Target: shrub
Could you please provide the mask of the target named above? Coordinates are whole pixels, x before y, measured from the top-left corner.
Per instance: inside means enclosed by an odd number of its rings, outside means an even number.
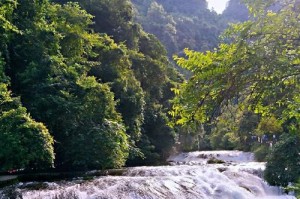
[[[292,183],[297,181],[300,175],[300,140],[298,135],[289,134],[282,135],[280,140],[274,147],[267,159],[266,170],[265,168],[264,176],[267,181],[270,185],[281,186],[287,186],[290,182]]]

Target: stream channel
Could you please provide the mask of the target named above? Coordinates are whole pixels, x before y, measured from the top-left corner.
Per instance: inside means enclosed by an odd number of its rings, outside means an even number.
[[[19,183],[16,187],[17,193],[15,197],[25,199],[295,199],[294,196],[284,194],[280,188],[270,186],[262,179],[263,171],[265,167],[264,163],[255,162],[254,158],[252,153],[236,151],[204,151],[198,152],[182,153],[169,158],[170,166],[136,167],[129,168],[120,176],[107,176],[95,177],[89,180],[84,180],[79,178],[71,181],[46,182],[37,190],[32,189],[30,185],[34,183]],[[0,199],[5,198],[5,190],[0,191]]]

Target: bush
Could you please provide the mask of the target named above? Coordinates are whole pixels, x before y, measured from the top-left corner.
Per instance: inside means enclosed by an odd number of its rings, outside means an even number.
[[[266,161],[267,155],[268,155],[270,151],[270,147],[266,145],[262,144],[263,145],[255,145],[252,150],[254,152],[255,158],[258,162],[262,162]]]
[[[0,153],[0,171],[15,169],[34,168],[39,168],[52,167],[54,158],[53,145],[53,139],[50,135],[47,128],[41,123],[35,121],[27,114],[27,110],[21,104],[17,98],[12,98],[10,93],[7,89],[7,85],[0,82]]]
[[[71,149],[67,153],[68,159],[73,168],[81,170],[88,169],[100,169],[115,168],[119,168],[124,165],[126,160],[128,156],[128,146],[127,137],[125,133],[125,129],[123,125],[113,121],[105,120],[103,124],[98,126],[94,126],[87,131],[84,135],[77,135],[71,139],[70,145],[68,145],[68,149]]]
[[[292,183],[297,182],[300,175],[300,140],[298,135],[289,134],[285,134],[281,136],[280,140],[274,147],[267,159],[266,170],[265,168],[264,176],[267,181],[270,185],[277,186],[287,186],[290,182]]]
[[[0,170],[4,170],[26,168],[38,168],[51,167],[53,163],[54,156],[53,149],[53,140],[45,126],[32,120],[26,113],[26,108],[19,108],[17,109],[13,109],[0,115],[0,160],[1,164],[0,166]]]

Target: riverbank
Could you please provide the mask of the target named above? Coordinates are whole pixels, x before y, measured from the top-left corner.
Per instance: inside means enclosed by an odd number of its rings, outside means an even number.
[[[0,188],[2,188],[19,183],[36,182],[52,182],[65,180],[66,181],[70,181],[75,179],[78,178],[87,180],[97,176],[119,176],[123,174],[126,170],[126,168],[122,168],[124,169],[115,169],[101,170],[97,170],[85,172],[50,172],[36,173],[32,172],[28,173],[19,173],[8,175],[0,175]]]

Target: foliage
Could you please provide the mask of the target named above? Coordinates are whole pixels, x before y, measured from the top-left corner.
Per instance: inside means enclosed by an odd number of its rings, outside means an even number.
[[[224,20],[214,12],[210,12],[207,6],[207,2],[203,0],[194,0],[190,1],[176,0],[177,1],[164,0],[138,1],[134,0],[133,3],[136,8],[136,21],[142,24],[143,28],[147,31],[157,36],[167,49],[169,57],[171,58],[173,54],[181,54],[184,48],[188,48],[200,51],[212,49],[217,46],[219,36],[226,26]]]
[[[98,60],[94,60],[97,54],[93,49],[100,45],[105,45],[105,40],[99,35],[91,32],[89,27],[92,23],[92,16],[85,11],[76,3],[68,3],[63,5],[52,4],[45,0],[40,2],[24,1],[19,2],[17,8],[13,14],[12,22],[21,33],[14,33],[7,43],[8,49],[7,64],[5,68],[12,81],[12,88],[14,92],[22,97],[22,102],[31,114],[33,118],[46,124],[51,134],[55,138],[56,167],[66,169],[77,169],[96,168],[119,167],[124,164],[128,154],[128,147],[127,138],[120,115],[116,110],[116,102],[109,86],[99,82],[93,77],[89,77],[88,73]],[[90,154],[83,157],[74,145],[90,146],[82,149],[81,153]],[[94,137],[94,142],[90,142],[90,137]],[[107,161],[98,160],[105,157]]]
[[[283,131],[281,122],[273,116],[268,116],[270,117],[265,117],[261,119],[256,130],[256,134],[261,136],[264,135],[269,134],[273,135],[277,135],[281,133]]]
[[[128,51],[125,46],[116,44],[112,39],[107,36],[102,37],[103,44],[95,49],[95,52],[99,55],[95,58],[99,64],[94,65],[89,72],[89,75],[95,76],[99,82],[106,83],[110,83],[112,91],[115,93],[115,97],[118,101],[117,105],[117,109],[121,114],[125,124],[127,133],[130,137],[132,144],[139,140],[141,133],[141,126],[143,122],[144,118],[143,112],[145,103],[144,98],[144,94],[139,81],[136,79],[134,74],[130,67],[131,65],[129,58]]]
[[[2,112],[0,119],[0,128],[1,134],[0,145],[2,149],[0,155],[0,159],[2,164],[0,170],[6,170],[20,168],[43,168],[52,167],[54,158],[53,147],[53,140],[49,133],[47,129],[43,124],[35,122],[26,112],[26,109],[21,107],[17,109],[13,109],[9,111]]]
[[[173,12],[184,13],[188,15],[195,15],[200,13],[204,10],[202,9],[206,9],[208,4],[207,3],[205,0],[193,0],[189,1],[181,0],[158,0],[158,4],[159,3],[165,6],[167,11],[169,12]],[[181,6],[178,6],[179,5]]]
[[[143,31],[141,27],[133,21],[132,4],[128,1],[118,1],[120,0],[108,1],[79,1],[80,5],[95,16],[95,24],[92,26],[95,31],[100,33],[105,32],[114,39],[115,43],[108,39],[104,42],[106,45],[94,50],[99,54],[98,61],[102,62],[91,69],[90,74],[96,76],[99,82],[112,83],[111,87],[118,101],[117,110],[121,113],[126,127],[126,131],[130,138],[131,150],[130,158],[135,154],[140,154],[136,148],[137,145],[146,154],[152,154],[152,151],[145,151],[144,149],[152,150],[153,147],[159,147],[157,143],[163,139],[167,142],[173,143],[174,137],[173,129],[167,128],[168,118],[164,117],[163,122],[155,124],[151,121],[143,118],[150,117],[146,114],[152,114],[152,112],[145,111],[153,109],[160,104],[164,105],[159,110],[158,115],[166,115],[168,108],[170,108],[169,99],[173,98],[173,93],[169,91],[180,78],[170,64],[166,56],[166,51],[157,38]],[[167,136],[158,137],[152,136],[157,132],[152,132],[150,127],[147,131],[145,127],[151,124],[159,126],[157,128],[169,129],[162,132]],[[168,148],[164,148],[164,153],[160,148],[154,150],[159,153],[151,161],[159,161],[167,151],[171,150],[171,144],[167,144]],[[139,144],[140,141],[150,145],[146,146]],[[126,46],[119,44],[119,42],[123,42]],[[141,139],[143,134],[143,142]]]
[[[130,157],[144,153],[145,160],[152,162],[159,162],[166,158],[172,148],[175,137],[174,130],[167,126],[169,119],[166,114],[170,106],[169,99],[174,96],[170,90],[181,78],[172,68],[166,56],[166,50],[155,37],[143,31],[140,25],[133,22],[133,13],[130,1],[112,0],[99,0],[72,2],[61,0],[51,2],[47,0],[35,1],[26,0],[22,1],[5,1],[0,3],[0,54],[5,58],[3,84],[13,93],[5,92],[7,96],[19,96],[20,100],[12,100],[16,105],[2,113],[8,123],[4,125],[11,126],[18,129],[18,133],[27,133],[34,129],[41,134],[38,138],[43,139],[48,132],[54,137],[55,167],[59,169],[93,169],[119,167],[123,166],[130,152]],[[17,118],[23,118],[25,123],[29,125],[31,130],[24,130],[12,119],[13,114]],[[27,156],[24,156],[24,160],[28,167]],[[156,124],[156,128],[149,127]],[[43,123],[36,123],[35,120]],[[51,146],[52,141],[48,140]]]
[[[92,27],[95,32],[101,33],[105,33],[110,36],[113,36],[113,38],[117,43],[121,42],[125,43],[127,47],[132,48],[137,48],[137,37],[139,30],[139,26],[131,21],[133,16],[131,1],[127,0],[90,0],[88,1],[82,0],[78,1],[72,1],[77,2],[85,9],[94,16],[94,23]],[[55,2],[64,3],[68,2],[65,0],[55,0]]]
[[[17,5],[17,1],[13,0],[9,1],[1,2],[0,7],[0,25],[1,29],[8,31],[8,30],[13,31],[17,31],[16,27],[10,22],[10,19],[13,12]]]
[[[260,162],[264,162],[267,161],[267,158],[270,152],[270,146],[269,146],[265,144],[257,144],[252,147],[252,151],[254,152],[255,159]]]
[[[143,126],[144,131],[149,133],[145,134],[151,142],[155,147],[154,152],[160,154],[161,157],[160,157],[159,161],[162,161],[166,159],[171,155],[172,151],[172,147],[174,146],[175,142],[175,132],[172,128],[167,125],[169,120],[166,114],[162,109],[163,107],[160,105],[154,104],[152,105],[147,107],[146,111],[145,112],[145,123]],[[153,163],[156,160],[152,160]]]
[[[168,54],[172,54],[178,47],[176,43],[176,34],[177,32],[176,27],[176,23],[172,15],[170,15],[165,11],[163,6],[154,1],[147,7],[147,12],[143,15],[141,15],[137,16],[137,21],[141,23],[146,31],[150,32],[158,37],[163,44],[165,45],[168,50]],[[136,2],[135,6],[137,6],[142,2]]]
[[[1,161],[0,171],[3,171],[12,169],[45,168],[53,166],[54,155],[53,148],[53,139],[50,135],[47,128],[41,123],[34,121],[27,112],[26,108],[22,106],[18,98],[14,98],[8,88],[7,84],[8,78],[3,75],[3,63],[0,59],[0,72],[2,76],[0,82],[0,149],[1,147],[0,155],[0,163]]]
[[[292,185],[290,185],[285,189],[288,191],[293,191],[294,192],[296,197],[298,198],[296,199],[299,199],[300,195],[300,184],[299,179],[297,182]]]
[[[124,127],[116,122],[112,121],[105,120],[100,126],[95,126],[95,125],[86,132],[85,135],[79,134],[72,135],[70,141],[66,144],[68,144],[67,149],[72,149],[67,151],[66,152],[66,159],[70,161],[72,166],[78,169],[88,169],[99,168],[104,169],[114,167],[118,168],[124,165],[128,155],[128,145],[127,141]]]
[[[233,105],[230,104],[222,107],[220,113],[212,123],[211,128],[211,134],[209,135],[211,143],[213,149],[241,150],[246,151],[250,151],[252,146],[257,142],[257,137],[255,133],[257,131],[257,127],[259,122],[259,118],[257,115],[250,111],[245,110],[241,110],[237,104]]]
[[[221,149],[230,150],[237,149],[238,144],[240,140],[240,139],[237,134],[239,125],[238,122],[238,116],[236,116],[237,112],[237,107],[231,106],[227,106],[229,107],[224,107],[221,114],[217,119],[214,126],[213,125],[212,131],[210,136],[210,140],[212,148],[217,149]]]
[[[171,69],[169,64],[165,56],[159,58],[163,60],[158,60],[146,55],[146,56],[140,53],[131,54],[131,56],[134,72],[137,78],[141,82],[141,86],[145,92],[145,102],[146,100],[144,115],[145,118],[142,127],[144,135],[144,139],[139,143],[136,144],[143,149],[149,149],[151,150],[143,153],[152,154],[148,159],[146,158],[147,164],[151,163],[156,164],[166,158],[171,151],[175,140],[175,134],[173,128],[168,127],[169,119],[166,113],[170,107],[169,99],[173,98],[173,93],[169,91],[176,83],[173,81],[180,81],[180,79],[176,73]],[[148,41],[153,42],[159,42],[150,37]],[[143,145],[149,142],[149,146],[145,146]],[[153,153],[159,154],[155,156]],[[156,148],[152,150],[153,146]]]
[[[254,19],[244,23],[231,26],[224,35],[226,39],[232,40],[230,44],[221,43],[217,50],[203,53],[189,50],[185,50],[186,58],[182,57],[175,57],[178,64],[184,68],[190,70],[193,74],[192,78],[187,82],[181,85],[180,89],[174,89],[177,96],[174,101],[174,105],[172,114],[177,116],[176,120],[176,124],[186,124],[195,120],[205,122],[215,117],[219,107],[230,102],[233,99],[238,99],[240,108],[245,109],[253,110],[254,113],[260,114],[264,117],[272,113],[284,119],[293,116],[298,117],[297,111],[298,89],[297,78],[298,80],[298,44],[299,24],[297,11],[298,7],[291,3],[287,5],[282,5],[282,9],[277,13],[270,11],[265,11],[269,8],[267,6],[275,1],[268,1],[263,3],[260,1],[255,2],[254,6],[250,6]]]
[[[178,65],[191,72],[192,77],[178,87],[173,89],[176,96],[173,102],[173,108],[170,112],[174,119],[174,124],[188,126],[197,123],[211,123],[217,119],[217,131],[212,131],[211,139],[216,147],[220,142],[225,147],[232,146],[228,142],[229,138],[237,140],[242,150],[254,150],[258,158],[263,160],[268,152],[268,146],[264,144],[258,145],[251,141],[251,136],[279,135],[283,132],[293,135],[284,135],[274,148],[267,160],[265,175],[266,180],[272,185],[286,186],[290,182],[296,182],[300,175],[299,170],[299,140],[298,136],[299,132],[299,57],[299,2],[294,0],[285,2],[274,0],[262,1],[248,0],[248,6],[252,21],[231,25],[223,35],[223,42],[214,51],[200,52],[186,49],[184,57],[175,56]],[[221,112],[222,108],[235,104],[242,113],[242,117],[238,117],[237,111],[234,117],[228,117]],[[237,117],[238,124],[231,122]]]
[[[272,150],[270,155],[267,159],[266,170],[265,168],[264,176],[267,181],[270,185],[282,186],[286,186],[290,183],[297,182],[300,175],[300,158],[299,154],[300,150],[299,145],[300,140],[298,135],[292,134],[286,134],[282,136],[280,141],[275,145],[273,150]]]
[[[78,83],[79,89],[74,93],[79,93],[76,99],[72,95],[63,100],[69,101],[69,106],[73,107],[73,111],[65,114],[70,120],[59,118],[63,122],[55,128],[64,128],[66,134],[62,141],[65,145],[62,145],[63,163],[63,167],[70,166],[77,169],[110,168],[123,166],[128,155],[128,145],[127,138],[123,124],[120,115],[115,111],[114,95],[110,91],[108,86],[97,83],[94,78],[81,79]],[[60,111],[61,109],[56,110]]]
[[[207,164],[221,164],[225,163],[225,161],[217,159],[218,158],[210,158],[207,162]]]
[[[247,21],[249,18],[249,13],[247,8],[243,0],[229,0],[226,8],[222,14],[222,17],[226,19],[232,23],[235,23]]]

